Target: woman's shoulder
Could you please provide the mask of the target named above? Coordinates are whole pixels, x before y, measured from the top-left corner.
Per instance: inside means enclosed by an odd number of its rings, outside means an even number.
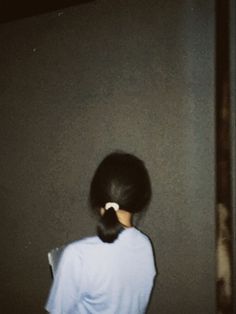
[[[101,240],[96,236],[92,236],[90,237],[86,237],[78,240],[72,241],[74,242],[68,243],[65,247],[65,251],[69,252],[80,251],[84,248],[92,247],[100,244],[101,242]]]
[[[125,244],[134,247],[150,247],[151,245],[151,241],[149,237],[143,232],[138,229],[139,228],[134,227],[126,229],[124,232],[121,233],[120,238],[122,240],[124,240]]]
[[[130,227],[131,232],[135,235],[134,236],[144,239],[144,241],[148,241],[149,243],[150,239],[149,236],[147,234],[136,227],[132,227],[131,229]]]

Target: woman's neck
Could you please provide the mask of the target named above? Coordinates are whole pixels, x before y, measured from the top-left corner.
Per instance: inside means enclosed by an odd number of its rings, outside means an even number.
[[[129,212],[121,209],[119,210],[118,210],[116,214],[117,214],[118,219],[123,226],[127,228],[132,227],[132,213]]]
[[[133,226],[132,221],[133,216],[132,213],[129,212],[125,210],[119,209],[116,213],[119,221],[124,227],[129,228]],[[103,208],[102,209],[101,207],[100,212],[102,216],[105,212],[105,209]]]

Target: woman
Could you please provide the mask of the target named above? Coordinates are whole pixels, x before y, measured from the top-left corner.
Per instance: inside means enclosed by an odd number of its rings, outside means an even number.
[[[141,314],[145,313],[152,289],[156,271],[151,243],[147,236],[134,227],[132,220],[134,214],[140,212],[148,205],[151,195],[151,187],[148,173],[143,162],[135,156],[125,153],[112,153],[105,158],[98,167],[91,182],[90,195],[91,206],[99,213],[99,220],[97,228],[97,236],[83,239],[68,245],[64,251],[51,289],[46,308],[51,314],[87,314],[91,313],[114,314]]]

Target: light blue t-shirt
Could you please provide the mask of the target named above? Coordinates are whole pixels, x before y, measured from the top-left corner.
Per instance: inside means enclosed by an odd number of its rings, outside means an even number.
[[[145,313],[153,285],[154,278],[156,273],[152,248],[149,238],[133,227],[126,229],[120,233],[118,239],[112,243],[104,243],[96,236],[83,239],[69,244],[64,251],[57,270],[49,296],[46,307],[47,311],[54,314],[141,314]]]

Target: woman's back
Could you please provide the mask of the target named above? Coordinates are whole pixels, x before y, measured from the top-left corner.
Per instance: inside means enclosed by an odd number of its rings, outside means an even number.
[[[94,174],[90,188],[90,201],[92,206],[98,214],[99,220],[97,227],[97,236],[84,239],[70,244],[65,250],[56,273],[46,308],[51,314],[143,314],[146,309],[152,289],[155,272],[154,258],[149,238],[133,227],[133,215],[145,209],[151,199],[151,185],[147,170],[141,159],[126,153],[111,153],[101,162]]]
[[[52,289],[50,298],[48,301],[47,310],[51,313],[74,313],[86,314],[91,313],[116,314],[138,314],[144,313],[148,302],[155,275],[155,268],[152,249],[149,239],[143,234],[135,228],[128,228],[121,232],[117,240],[110,244],[102,242],[98,237],[90,237],[70,244],[66,249],[63,255],[55,280],[56,283]],[[61,297],[63,294],[63,303]],[[67,278],[71,278],[69,282]],[[60,278],[57,282],[57,277]]]

